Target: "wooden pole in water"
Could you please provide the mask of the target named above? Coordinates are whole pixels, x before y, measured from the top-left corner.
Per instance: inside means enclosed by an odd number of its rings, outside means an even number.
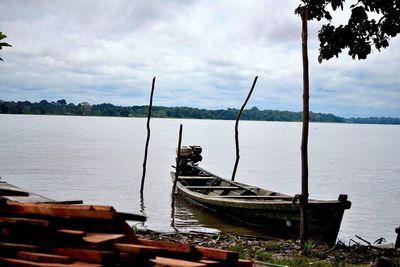
[[[306,212],[307,214],[308,196],[309,196],[308,189],[308,143],[309,121],[309,73],[307,45],[308,29],[307,25],[308,17],[308,12],[307,8],[304,8],[301,13],[302,25],[302,50],[303,72],[303,117],[302,130],[301,153],[301,157],[302,183],[301,181],[302,189],[300,199],[300,240],[303,246],[307,238],[307,219]]]
[[[182,124],[180,124],[179,135],[177,153],[176,162],[175,173],[175,177],[172,190],[172,201],[171,205],[173,209],[175,205],[175,192],[179,174],[179,166],[180,158],[181,144],[183,127]]]
[[[255,87],[256,81],[257,83],[258,76],[256,76],[253,82],[252,86],[246,99],[240,110],[236,119],[235,128],[235,136],[236,154],[236,158],[232,175],[231,180],[234,181],[240,157],[239,150],[239,145],[238,130],[238,126],[240,118],[241,115]]]
[[[156,77],[154,77],[152,81],[152,85],[150,97],[150,101],[148,110],[147,123],[147,137],[145,147],[144,157],[143,168],[142,178],[141,183],[140,194],[143,195],[144,185],[145,178],[146,172],[146,168],[148,151],[148,147],[150,139],[150,125],[151,113],[152,107],[153,97],[155,82]]]

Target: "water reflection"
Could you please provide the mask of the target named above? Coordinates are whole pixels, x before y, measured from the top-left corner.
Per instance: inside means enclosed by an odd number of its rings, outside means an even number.
[[[142,194],[140,194],[140,213],[145,216],[146,216],[145,208],[144,199],[144,195]]]
[[[175,207],[176,199],[178,195],[173,191],[175,191],[173,187],[172,186],[171,195],[171,218],[170,225],[175,232],[179,232],[179,229],[176,227],[175,222]]]
[[[145,207],[146,209],[145,205],[144,196],[142,192],[140,195],[140,213],[144,216],[146,216]],[[145,226],[145,222],[139,222],[138,228],[144,229],[146,228]]]
[[[227,217],[222,216],[184,197],[179,194],[175,194],[175,206],[172,210],[171,215],[171,225],[173,228],[182,232],[194,231],[214,233],[222,232],[227,233],[233,233],[245,235],[252,235],[259,236],[267,234],[261,230],[253,229],[247,227],[239,222]]]

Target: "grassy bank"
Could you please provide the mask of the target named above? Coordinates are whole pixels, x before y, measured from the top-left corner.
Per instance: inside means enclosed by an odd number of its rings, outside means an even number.
[[[346,246],[340,243],[333,247],[329,247],[325,245],[319,244],[309,241],[302,248],[298,242],[290,240],[264,239],[257,237],[239,235],[223,234],[210,234],[194,232],[184,233],[163,234],[151,231],[144,233],[140,233],[144,238],[169,242],[186,243],[203,246],[231,250],[239,253],[240,258],[253,260],[257,263],[256,266],[274,266],[278,267],[285,266],[376,266],[400,266],[400,249],[385,249],[372,246],[364,246],[360,245]]]

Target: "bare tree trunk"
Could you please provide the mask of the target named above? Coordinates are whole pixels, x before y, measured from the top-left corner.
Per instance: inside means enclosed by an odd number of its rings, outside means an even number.
[[[148,110],[147,123],[147,137],[145,147],[144,159],[143,166],[143,170],[141,183],[140,194],[143,195],[144,185],[145,178],[146,172],[146,168],[148,151],[148,147],[150,139],[150,123],[151,113],[152,107],[153,97],[155,82],[156,77],[154,77],[152,83],[152,85],[150,97],[150,102]]]
[[[231,180],[234,181],[240,157],[239,148],[238,128],[240,117],[255,87],[256,81],[257,83],[258,76],[256,76],[254,80],[251,88],[246,99],[239,112],[236,119],[235,128],[235,136],[236,154],[236,158],[232,175]]]
[[[309,79],[307,43],[308,32],[307,25],[308,15],[308,11],[305,7],[301,14],[302,22],[302,48],[303,70],[303,119],[302,130],[301,153],[302,187],[302,190],[300,198],[300,241],[303,246],[307,238],[307,218],[308,192],[308,143],[309,121]]]

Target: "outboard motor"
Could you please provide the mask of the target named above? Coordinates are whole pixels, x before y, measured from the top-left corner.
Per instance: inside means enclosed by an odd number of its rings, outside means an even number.
[[[178,163],[179,169],[179,173],[182,174],[192,174],[192,175],[199,172],[200,171],[192,167],[197,166],[197,165],[202,159],[201,152],[202,154],[202,148],[199,146],[193,145],[195,146],[182,146],[180,150],[180,159]]]

